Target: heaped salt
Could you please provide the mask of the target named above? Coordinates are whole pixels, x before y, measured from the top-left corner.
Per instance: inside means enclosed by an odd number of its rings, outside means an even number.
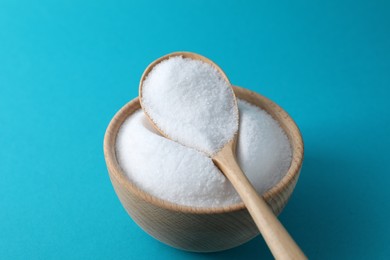
[[[183,205],[197,207],[218,207],[231,205],[241,200],[230,183],[213,163],[208,155],[195,149],[187,147],[161,136],[151,125],[142,111],[138,110],[127,119],[120,128],[116,142],[117,158],[121,167],[130,180],[144,191],[164,200]],[[292,153],[288,138],[277,122],[267,113],[263,110],[242,100],[237,100],[240,113],[240,125],[236,155],[240,166],[257,191],[262,194],[277,183],[286,173],[290,166]]]
[[[169,138],[182,144],[204,152],[210,156],[216,153],[233,138],[238,129],[238,113],[234,94],[229,83],[223,77],[218,70],[211,65],[202,61],[176,56],[163,61],[156,65],[149,73],[142,85],[142,107],[152,120],[157,127]]]

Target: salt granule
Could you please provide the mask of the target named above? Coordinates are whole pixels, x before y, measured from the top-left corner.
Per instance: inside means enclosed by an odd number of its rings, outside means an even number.
[[[163,61],[156,65],[148,75],[144,81],[142,88],[142,104],[144,109],[153,121],[156,126],[167,136],[171,139],[187,146],[195,148],[212,156],[233,138],[238,128],[238,113],[236,108],[235,97],[230,85],[214,67],[202,61],[176,56]]]
[[[116,148],[118,161],[125,174],[133,183],[146,192],[165,200],[182,205],[197,207],[218,207],[231,205],[241,201],[238,195],[230,183],[213,163],[209,156],[195,149],[187,147],[161,136],[151,125],[142,111],[138,110],[125,120],[119,131],[116,142]],[[259,194],[263,193],[276,184],[286,173],[291,163],[292,152],[288,138],[277,122],[265,111],[245,101],[237,100],[240,113],[240,126],[236,154],[240,166]]]

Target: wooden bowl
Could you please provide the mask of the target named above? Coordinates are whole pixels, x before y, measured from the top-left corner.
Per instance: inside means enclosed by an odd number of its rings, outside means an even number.
[[[108,126],[104,139],[104,153],[110,179],[117,194],[122,204],[130,216],[142,229],[155,238],[162,242],[179,249],[196,252],[210,252],[219,251],[235,247],[248,241],[256,236],[259,232],[243,203],[240,203],[225,207],[209,208],[200,208],[178,205],[158,198],[145,192],[139,188],[126,177],[118,163],[116,156],[116,139],[119,129],[125,120],[134,112],[140,108],[139,99],[135,98],[118,111]],[[295,123],[283,109],[270,100],[256,93],[240,87],[234,87],[234,91],[237,97],[245,100],[265,110],[278,122],[285,131],[290,141],[292,149],[292,162],[286,175],[272,188],[266,192],[263,196],[274,212],[278,215],[285,206],[295,187],[301,169],[303,157],[303,141],[299,130]]]

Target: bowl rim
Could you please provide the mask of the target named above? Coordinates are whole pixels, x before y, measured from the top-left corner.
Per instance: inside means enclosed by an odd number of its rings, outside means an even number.
[[[136,97],[122,107],[114,116],[111,120],[105,132],[103,145],[104,155],[110,178],[113,178],[129,192],[133,194],[140,199],[145,201],[157,207],[163,208],[167,210],[184,213],[201,214],[210,214],[229,213],[241,210],[247,210],[243,202],[221,207],[196,207],[178,204],[157,197],[143,190],[130,180],[123,171],[118,162],[116,155],[116,138],[120,128],[125,120],[134,112],[141,108],[140,104],[139,97]],[[286,189],[289,184],[299,175],[303,160],[304,148],[301,132],[292,118],[278,105],[269,99],[257,93],[247,89],[233,85],[235,94],[246,94],[260,100],[267,107],[261,107],[276,120],[280,122],[269,110],[276,110],[280,113],[285,125],[288,123],[295,137],[292,141],[286,132],[292,148],[292,158],[290,166],[285,176],[275,185],[263,194],[263,197],[266,201],[279,194]],[[244,100],[258,107],[260,106],[248,100]],[[132,109],[131,113],[127,112]]]

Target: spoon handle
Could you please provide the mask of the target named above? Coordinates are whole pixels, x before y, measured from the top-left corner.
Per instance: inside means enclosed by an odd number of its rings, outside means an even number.
[[[230,181],[240,196],[272,253],[276,259],[307,259],[304,254],[274,214],[262,197],[258,195],[256,191],[251,184],[237,163],[234,153],[234,144],[226,145],[226,146],[212,158],[214,162]]]

